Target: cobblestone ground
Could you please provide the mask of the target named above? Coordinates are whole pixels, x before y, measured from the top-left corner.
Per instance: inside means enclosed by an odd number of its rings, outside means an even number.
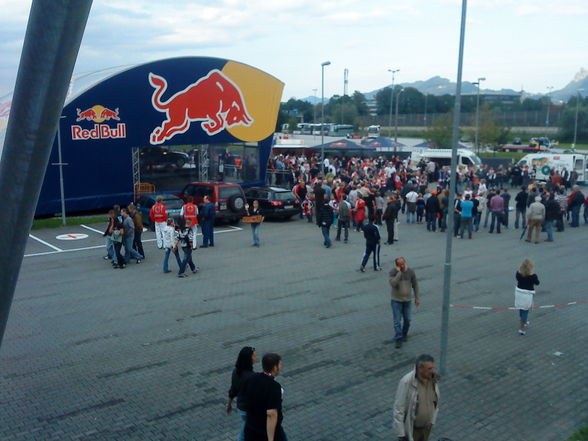
[[[361,234],[352,232],[349,245],[336,241],[331,249],[323,248],[320,230],[304,221],[265,222],[261,230],[262,248],[252,248],[250,230],[226,230],[215,239],[216,246],[194,253],[201,271],[183,280],[161,271],[162,254],[151,241],[145,244],[147,257],[143,264],[114,271],[102,258],[102,248],[25,257],[0,357],[0,440],[193,440],[234,441],[240,428],[239,416],[223,414],[233,364],[242,345],[255,345],[259,354],[272,350],[283,355],[284,425],[290,440],[317,441],[393,440],[391,411],[397,382],[421,352],[439,356],[445,234],[426,232],[424,225],[400,225],[400,243],[382,247],[383,272],[357,272],[364,247]],[[532,310],[528,335],[518,336],[516,311],[451,308],[447,373],[441,384],[441,412],[431,440],[444,436],[456,441],[562,441],[581,424],[588,424],[587,303]],[[524,257],[533,257],[541,283],[536,305],[558,305],[588,299],[586,264],[588,225],[556,234],[554,243],[531,244],[519,241],[519,231],[507,230],[501,235],[478,232],[472,240],[454,240],[452,304],[507,307],[513,304],[514,273]],[[421,282],[422,305],[414,312],[409,342],[400,349],[394,349],[387,273],[395,256],[403,254]],[[36,237],[58,246],[55,235],[74,231],[68,228],[35,232]],[[89,238],[68,248],[100,246],[102,237],[88,230]],[[30,241],[28,255],[54,251],[35,241]]]

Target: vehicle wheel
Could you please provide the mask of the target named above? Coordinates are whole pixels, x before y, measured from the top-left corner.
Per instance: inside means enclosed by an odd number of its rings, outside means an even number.
[[[232,195],[228,200],[228,206],[230,210],[236,213],[240,213],[244,210],[245,202],[244,198],[240,195]]]

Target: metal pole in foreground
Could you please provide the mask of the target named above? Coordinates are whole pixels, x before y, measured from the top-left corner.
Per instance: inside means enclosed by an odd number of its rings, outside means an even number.
[[[395,145],[394,146],[394,152],[396,153],[397,138],[398,126],[398,115],[399,99],[400,95],[404,90],[404,88],[401,88],[396,97],[395,108],[395,124],[394,141]]]
[[[0,344],[4,334],[29,232],[59,120],[92,2],[91,0],[34,0],[32,4],[19,67],[0,165],[0,193],[4,198],[3,227],[0,231],[0,288]]]
[[[480,150],[479,147],[479,109],[480,91],[481,81],[485,81],[485,78],[478,78],[478,80],[475,84],[477,85],[477,89],[476,110],[475,133],[475,149],[478,154]]]
[[[462,0],[462,8],[457,80],[454,111],[454,115],[452,131],[452,153],[450,173],[450,191],[448,204],[446,240],[446,252],[444,270],[443,297],[442,312],[440,355],[439,367],[441,375],[445,375],[446,371],[446,364],[448,340],[449,311],[450,299],[451,273],[452,244],[453,232],[453,223],[456,187],[457,149],[459,137],[460,114],[461,108],[461,93],[463,61],[467,0]]]
[[[64,189],[63,166],[68,164],[64,164],[62,159],[61,140],[60,129],[61,123],[61,119],[65,117],[61,116],[58,122],[57,132],[58,148],[58,159],[59,163],[55,165],[59,165],[60,185],[61,206],[62,212],[62,222],[65,227],[66,224],[66,215],[65,204]]]
[[[320,171],[320,175],[324,177],[324,116],[324,70],[325,66],[331,65],[330,60],[325,62],[321,63],[321,125],[320,129],[321,137],[321,154]]]
[[[389,123],[389,128],[390,132],[389,132],[391,135],[392,125],[392,115],[393,111],[394,95],[395,74],[395,73],[400,71],[398,70],[400,69],[387,69],[389,70],[387,71],[392,73],[392,83],[390,97],[390,102]]]

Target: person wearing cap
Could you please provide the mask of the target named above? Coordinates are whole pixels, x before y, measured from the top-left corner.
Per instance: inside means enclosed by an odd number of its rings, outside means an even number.
[[[535,202],[531,203],[527,211],[528,227],[528,231],[527,235],[526,242],[531,242],[532,234],[534,228],[536,232],[535,237],[535,243],[539,243],[539,238],[541,227],[541,225],[545,219],[545,206],[541,202],[541,196],[535,196]]]
[[[149,216],[151,221],[154,223],[157,242],[157,246],[159,249],[163,249],[163,232],[166,225],[167,217],[167,211],[165,206],[162,202],[164,197],[160,195],[156,197],[156,202],[150,210]]]

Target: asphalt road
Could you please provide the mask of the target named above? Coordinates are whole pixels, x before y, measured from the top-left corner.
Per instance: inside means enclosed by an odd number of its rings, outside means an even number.
[[[353,232],[348,245],[336,241],[331,249],[324,249],[319,229],[303,220],[265,223],[261,227],[262,247],[252,249],[250,230],[219,227],[214,248],[200,249],[194,255],[202,271],[183,280],[161,271],[162,252],[155,248],[152,233],[145,233],[146,260],[140,265],[131,264],[124,270],[113,270],[103,259],[102,225],[36,231],[29,241],[0,356],[0,440],[236,440],[240,425],[239,416],[223,414],[231,370],[241,346],[254,345],[260,355],[271,350],[283,355],[284,425],[290,440],[317,441],[392,440],[392,407],[398,379],[411,368],[417,354],[427,352],[438,358],[439,352],[445,234],[426,232],[424,225],[400,225],[400,243],[382,247],[383,272],[357,272],[364,248],[361,234]],[[514,274],[524,256],[534,258],[540,281],[536,305],[547,307],[530,312],[531,327],[525,337],[516,334],[518,313],[507,309],[451,308],[448,372],[441,384],[440,416],[431,440],[444,436],[456,441],[561,441],[582,424],[588,424],[587,337],[588,296],[585,262],[588,226],[555,234],[555,242],[536,245],[518,241],[519,231],[509,230],[500,235],[478,232],[473,239],[454,241],[452,305],[507,308],[513,304]],[[387,273],[394,257],[403,254],[421,282],[422,304],[414,313],[410,339],[400,350],[394,348]],[[56,240],[58,234],[88,234],[84,240]]]

